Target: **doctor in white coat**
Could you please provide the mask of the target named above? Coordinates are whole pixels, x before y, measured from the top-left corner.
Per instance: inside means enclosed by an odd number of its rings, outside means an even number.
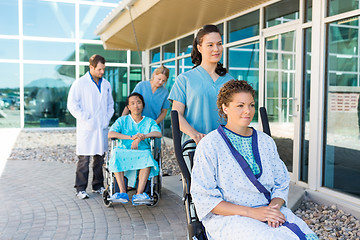
[[[105,68],[105,59],[99,55],[92,55],[89,60],[90,66],[90,71],[73,83],[69,91],[67,106],[70,112],[76,119],[76,152],[79,160],[77,166],[75,184],[76,194],[79,199],[84,199],[89,197],[86,191],[88,181],[90,156],[93,156],[93,172],[92,191],[101,194],[104,189],[103,182],[104,180],[102,166],[103,166],[105,153],[108,149],[108,128],[109,122],[114,112],[114,104],[112,94],[111,85],[106,79],[102,78]]]

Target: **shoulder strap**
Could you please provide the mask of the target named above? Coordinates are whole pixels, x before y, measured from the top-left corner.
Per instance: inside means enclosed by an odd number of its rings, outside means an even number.
[[[248,178],[259,191],[265,195],[266,198],[270,203],[271,199],[271,195],[269,191],[261,184],[251,170],[251,169],[245,160],[242,156],[234,147],[226,135],[221,125],[220,125],[217,130],[229,148],[231,152]],[[256,132],[254,129],[254,133],[256,136]]]
[[[217,130],[226,143],[234,157],[237,161],[241,167],[248,178],[259,191],[264,194],[266,198],[269,202],[270,204],[271,199],[271,195],[269,191],[260,183],[251,170],[249,166],[241,155],[234,147],[226,135],[221,125],[220,125]],[[306,236],[305,235],[298,226],[294,223],[290,223],[287,221],[282,225],[288,228],[298,236],[300,240],[306,240]],[[256,132],[254,129],[254,134],[256,137]]]

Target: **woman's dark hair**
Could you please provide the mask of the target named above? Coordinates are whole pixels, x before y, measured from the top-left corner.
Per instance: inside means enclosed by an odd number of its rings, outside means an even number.
[[[228,106],[231,101],[233,100],[233,96],[235,93],[239,93],[243,92],[251,94],[254,99],[255,95],[255,91],[253,88],[247,81],[243,80],[234,80],[234,79],[227,82],[220,88],[217,99],[217,104],[219,116],[224,119],[227,120],[227,116],[226,115],[223,111],[222,105]]]
[[[197,45],[201,45],[204,36],[210,33],[215,32],[221,34],[218,28],[214,25],[204,25],[202,29],[200,29],[193,41],[193,46],[191,54],[192,63],[195,65],[194,68],[200,65],[202,61],[202,56],[200,52],[198,50]],[[223,67],[222,63],[218,62],[217,65],[215,72],[220,76],[224,76],[227,72],[226,68]]]
[[[142,102],[144,108],[145,106],[145,104],[144,99],[142,95],[136,92],[134,92],[130,94],[126,99],[126,106],[130,105],[129,104],[129,101],[130,97],[135,96],[139,97]]]

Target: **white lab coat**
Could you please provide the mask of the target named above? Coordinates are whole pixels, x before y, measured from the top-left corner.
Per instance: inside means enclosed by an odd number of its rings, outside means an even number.
[[[69,91],[67,105],[69,111],[76,119],[76,155],[103,155],[108,149],[108,128],[109,122],[114,112],[114,102],[113,102],[111,86],[109,82],[103,78],[101,85],[101,93],[96,85],[92,80],[89,72],[88,72],[73,83]]]

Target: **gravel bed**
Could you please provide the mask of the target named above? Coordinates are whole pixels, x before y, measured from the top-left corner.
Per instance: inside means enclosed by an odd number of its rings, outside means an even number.
[[[8,160],[24,160],[47,161],[51,162],[56,161],[71,164],[76,163],[77,159],[75,153],[76,138],[74,128],[67,130],[22,130],[19,135]],[[304,220],[314,232],[318,235],[320,239],[338,240],[360,240],[360,221],[353,216],[340,210],[334,205],[331,206],[321,205],[309,200],[305,200],[295,212],[295,214]],[[173,149],[171,145],[166,145],[163,141],[162,148],[162,169],[164,175],[179,175],[180,171],[176,162]]]

